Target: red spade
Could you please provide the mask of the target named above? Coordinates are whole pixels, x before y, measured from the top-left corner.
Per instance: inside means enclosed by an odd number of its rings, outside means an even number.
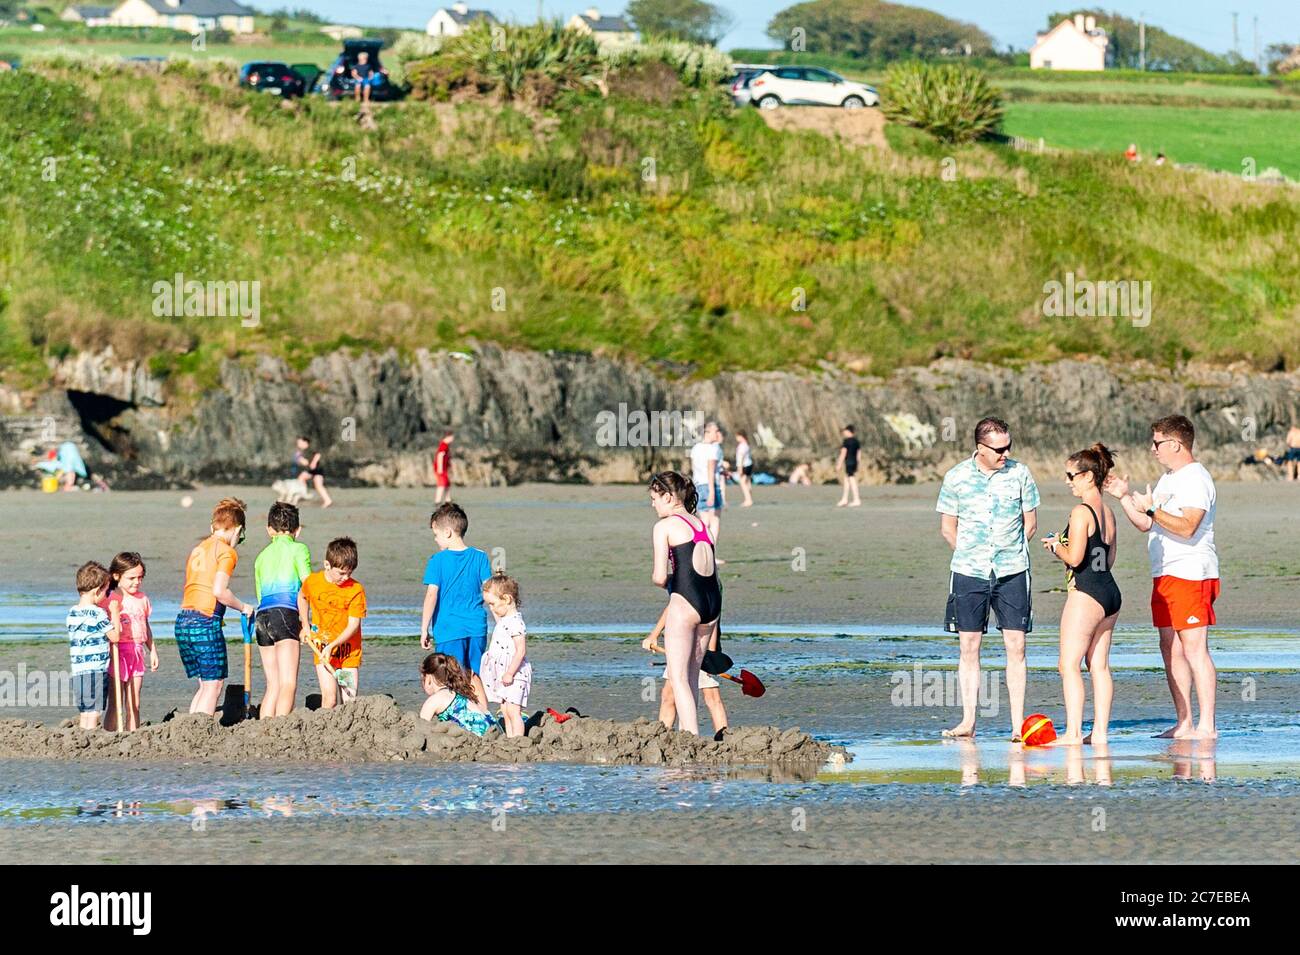
[[[714,676],[724,678],[741,685],[743,694],[752,697],[762,697],[765,692],[765,687],[761,680],[751,672],[742,668],[738,678],[728,673],[719,673]]]

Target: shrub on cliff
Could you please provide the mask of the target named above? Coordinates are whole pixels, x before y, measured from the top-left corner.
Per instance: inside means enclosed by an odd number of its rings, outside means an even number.
[[[498,25],[479,21],[463,34],[448,41],[440,52],[429,60],[413,62],[408,67],[408,77],[415,95],[438,98],[443,86],[484,85],[505,99],[521,99],[528,93],[553,98],[553,91],[593,88],[603,70],[597,43],[589,36],[565,29],[557,22],[520,26]]]
[[[910,61],[890,66],[882,90],[882,109],[889,120],[922,129],[943,143],[965,143],[986,137],[998,129],[1003,115],[1000,95],[982,72],[960,65]]]

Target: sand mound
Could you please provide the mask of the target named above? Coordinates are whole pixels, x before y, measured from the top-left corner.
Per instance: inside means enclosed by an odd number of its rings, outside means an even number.
[[[11,758],[174,760],[209,762],[270,761],[397,761],[404,760],[521,762],[550,761],[609,764],[665,764],[822,763],[833,757],[846,758],[843,750],[815,740],[797,728],[750,727],[737,729],[722,743],[669,730],[656,721],[617,722],[592,718],[574,718],[560,724],[548,717],[525,738],[509,739],[495,729],[483,739],[447,723],[430,723],[400,709],[389,696],[370,696],[334,710],[300,711],[264,721],[246,721],[224,728],[215,718],[185,714],[122,736],[102,731],[88,732],[66,723],[56,729],[23,720],[0,720],[0,756]]]
[[[855,110],[827,107],[783,107],[775,110],[759,110],[760,114],[770,127],[778,131],[813,131],[832,138],[838,138],[850,146],[887,148],[884,132],[885,119],[879,108],[864,108]]]

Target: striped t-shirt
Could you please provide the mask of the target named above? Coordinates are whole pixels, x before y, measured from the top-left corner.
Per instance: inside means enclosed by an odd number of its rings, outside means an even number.
[[[111,629],[111,622],[108,612],[97,606],[85,607],[78,605],[71,608],[66,620],[70,649],[72,675],[107,671],[109,662],[110,648],[108,634]]]

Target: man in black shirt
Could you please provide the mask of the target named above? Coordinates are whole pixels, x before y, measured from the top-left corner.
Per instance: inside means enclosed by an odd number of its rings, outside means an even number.
[[[837,463],[837,469],[843,472],[843,492],[837,506],[842,507],[846,506],[857,507],[861,505],[856,474],[860,448],[860,443],[856,437],[856,431],[854,425],[846,425],[842,430],[843,440]]]

